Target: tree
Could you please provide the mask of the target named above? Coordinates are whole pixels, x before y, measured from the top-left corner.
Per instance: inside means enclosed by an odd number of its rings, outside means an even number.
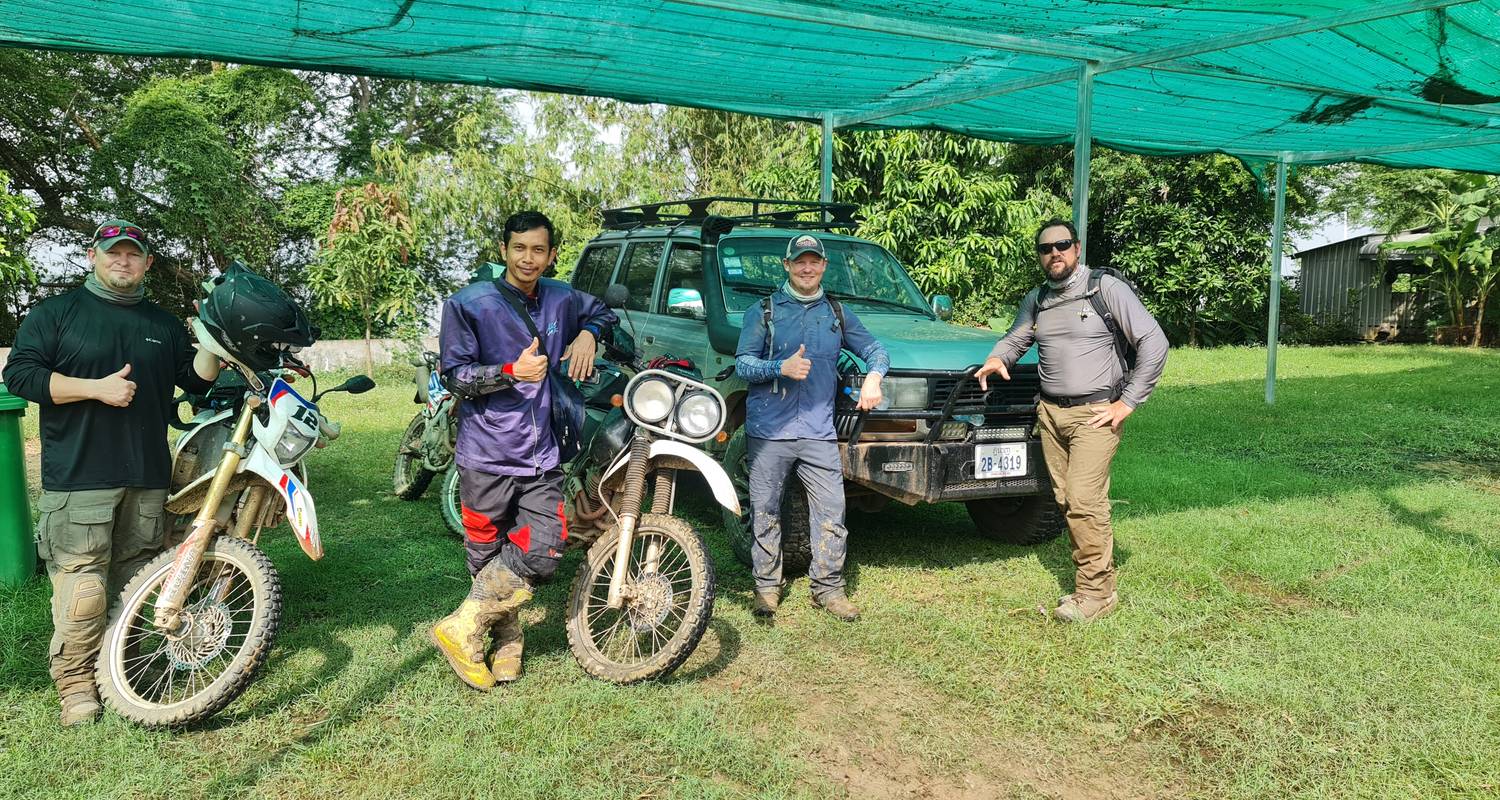
[[[336,195],[334,216],[328,230],[326,242],[308,270],[308,284],[323,306],[357,312],[364,326],[366,372],[373,371],[372,330],[377,320],[392,321],[399,315],[413,316],[430,293],[415,265],[417,231],[406,198],[392,186],[373,182],[341,189]]]
[[[1428,281],[1436,283],[1444,299],[1451,324],[1462,327],[1469,325],[1467,309],[1472,300],[1475,310],[1470,346],[1480,347],[1483,338],[1485,312],[1492,293],[1500,281],[1500,264],[1496,261],[1500,248],[1500,227],[1480,231],[1481,222],[1500,214],[1500,178],[1453,173],[1435,198],[1428,200],[1425,211],[1411,220],[1426,233],[1416,239],[1408,241],[1389,241],[1381,245],[1382,249],[1414,252],[1429,268]]]

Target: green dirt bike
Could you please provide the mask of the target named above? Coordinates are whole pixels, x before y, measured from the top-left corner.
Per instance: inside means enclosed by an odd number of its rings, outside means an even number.
[[[457,435],[456,398],[446,387],[442,381],[438,354],[428,351],[412,362],[416,370],[415,382],[418,387],[413,401],[422,407],[408,425],[398,447],[393,478],[393,493],[401,499],[410,501],[419,500],[437,475],[442,475],[439,491],[439,504],[445,524],[453,534],[463,536],[459,489],[459,475],[454,460],[454,449]]]

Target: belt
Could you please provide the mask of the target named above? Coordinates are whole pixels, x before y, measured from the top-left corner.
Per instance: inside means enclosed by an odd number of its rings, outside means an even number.
[[[1044,392],[1040,393],[1040,398],[1045,402],[1061,407],[1066,408],[1100,402],[1112,402],[1118,399],[1120,395],[1113,389],[1097,392],[1093,394],[1073,397],[1055,397]]]

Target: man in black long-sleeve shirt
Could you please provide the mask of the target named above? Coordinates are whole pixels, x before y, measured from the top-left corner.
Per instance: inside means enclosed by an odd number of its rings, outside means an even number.
[[[61,698],[61,721],[65,726],[92,721],[100,710],[94,680],[94,663],[105,626],[108,601],[131,575],[163,546],[164,504],[170,477],[170,457],[165,434],[175,385],[196,394],[208,390],[221,368],[218,359],[206,351],[194,352],[183,322],[144,297],[143,279],[154,258],[142,229],[124,220],[109,220],[96,229],[88,255],[92,269],[83,287],[39,303],[23,321],[2,375],[9,391],[40,406],[43,496],[36,543],[53,585],[50,671]]]

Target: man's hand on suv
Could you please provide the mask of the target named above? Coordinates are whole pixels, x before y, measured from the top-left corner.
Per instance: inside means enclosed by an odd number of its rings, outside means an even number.
[[[538,353],[539,341],[535,336],[530,345],[522,351],[512,365],[512,375],[517,381],[534,382],[539,382],[544,379],[548,366],[548,358],[544,355]]]
[[[804,380],[810,372],[811,361],[804,357],[805,345],[801,345],[796,353],[782,362],[781,369],[781,375],[795,380]]]
[[[883,399],[883,394],[881,388],[881,382],[882,376],[878,373],[872,372],[867,374],[861,386],[857,409],[863,411],[875,409]]]
[[[988,391],[987,375],[998,374],[1003,379],[1009,381],[1011,377],[1003,360],[998,357],[992,357],[987,359],[976,373],[981,390]]]
[[[592,332],[585,330],[580,332],[567,349],[562,360],[568,363],[567,375],[575,381],[588,379],[594,373],[594,365],[597,346],[596,340]]]

